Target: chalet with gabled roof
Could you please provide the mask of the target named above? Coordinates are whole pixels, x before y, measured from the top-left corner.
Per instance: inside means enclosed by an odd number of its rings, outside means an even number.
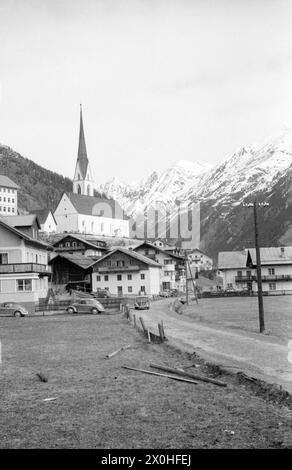
[[[126,295],[136,295],[140,294],[155,295],[159,294],[160,288],[160,271],[162,267],[159,263],[147,257],[128,249],[122,248],[118,248],[111,251],[95,262],[90,267],[92,270],[92,287],[93,291],[100,289],[106,289],[110,292],[119,296]]]

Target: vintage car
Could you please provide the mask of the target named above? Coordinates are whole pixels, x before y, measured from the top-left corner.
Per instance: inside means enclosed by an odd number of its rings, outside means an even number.
[[[80,298],[80,299],[73,303],[67,307],[66,311],[71,314],[78,313],[86,313],[97,314],[105,311],[105,310],[103,306],[100,302],[95,299],[84,298]]]
[[[137,310],[148,309],[150,308],[150,302],[148,297],[144,296],[139,296],[135,298],[134,308]]]
[[[29,314],[25,307],[21,305],[14,302],[6,302],[0,304],[0,315],[3,316],[26,317]]]

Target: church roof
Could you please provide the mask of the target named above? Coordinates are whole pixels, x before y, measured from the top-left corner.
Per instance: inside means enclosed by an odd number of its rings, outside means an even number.
[[[79,214],[86,215],[93,215],[119,219],[126,220],[128,219],[118,202],[113,199],[100,198],[92,196],[82,195],[74,193],[67,193],[66,194],[75,208]],[[110,206],[110,213],[107,213],[106,206]],[[99,210],[99,205],[101,206]]]
[[[80,107],[80,124],[79,139],[78,152],[77,163],[79,163],[79,166],[82,178],[85,179],[86,177],[88,166],[89,161],[88,160],[86,147],[85,140],[83,124],[82,111],[81,105]]]

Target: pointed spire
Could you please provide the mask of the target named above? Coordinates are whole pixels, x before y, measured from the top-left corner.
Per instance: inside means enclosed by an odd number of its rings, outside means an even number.
[[[85,179],[86,177],[87,170],[88,164],[87,152],[86,148],[84,132],[83,124],[82,109],[82,104],[80,104],[80,127],[79,138],[78,155],[77,162],[79,162],[79,166],[81,173],[82,178]]]

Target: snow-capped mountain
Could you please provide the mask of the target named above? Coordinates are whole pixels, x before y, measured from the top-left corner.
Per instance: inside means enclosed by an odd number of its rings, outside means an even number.
[[[282,177],[292,164],[292,130],[287,130],[278,137],[261,146],[249,146],[243,147],[212,168],[197,162],[182,160],[159,175],[156,171],[139,184],[127,185],[114,178],[107,183],[98,187],[99,191],[103,192],[109,197],[117,199],[126,211],[131,215],[135,214],[158,202],[162,202],[171,209],[177,200],[183,203],[190,201],[197,201],[216,200],[216,205],[233,200],[240,201],[256,192],[270,190],[275,183]]]
[[[244,246],[248,243],[252,243],[252,220],[251,215],[242,209],[242,202],[259,197],[270,203],[270,208],[266,210],[262,217],[262,221],[268,245],[278,243],[281,238],[286,241],[285,233],[292,233],[292,212],[291,208],[292,194],[292,129],[287,129],[275,138],[270,139],[263,145],[244,146],[212,168],[197,162],[192,162],[181,160],[175,165],[160,174],[154,172],[146,179],[137,184],[128,185],[114,179],[98,188],[99,192],[104,192],[107,196],[117,199],[127,213],[133,217],[160,202],[164,204],[171,212],[178,201],[185,206],[190,202],[200,202],[201,210],[201,248],[209,249],[210,253],[214,253],[219,249],[231,249]]]
[[[128,185],[121,182],[115,177],[108,182],[99,186],[97,190],[104,193],[109,197],[116,199],[122,206],[129,215],[134,215],[148,208],[157,203],[162,203],[170,207],[174,204],[175,200],[179,200],[183,198],[185,194],[191,187],[199,185],[201,178],[210,171],[210,166],[204,165],[198,162],[192,162],[184,160],[180,160],[173,166],[169,168],[160,175],[154,171],[148,178],[143,180],[139,183],[129,184]]]

